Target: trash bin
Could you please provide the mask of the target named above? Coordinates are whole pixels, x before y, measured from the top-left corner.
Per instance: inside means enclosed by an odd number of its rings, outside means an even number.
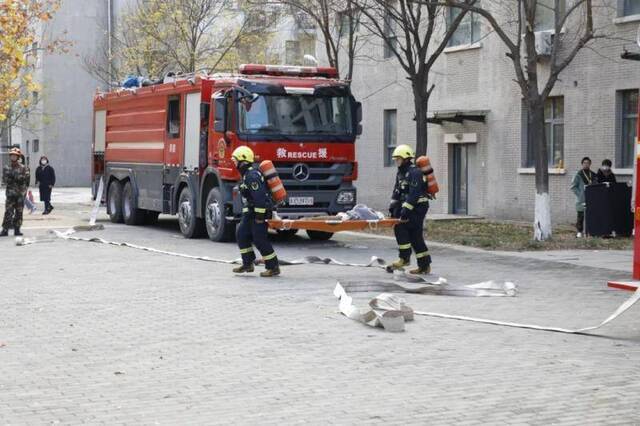
[[[585,232],[592,236],[609,236],[613,235],[622,236],[630,236],[633,229],[633,215],[631,211],[631,188],[625,183],[602,183],[590,185],[585,188],[585,194],[586,208],[585,217],[586,227]]]

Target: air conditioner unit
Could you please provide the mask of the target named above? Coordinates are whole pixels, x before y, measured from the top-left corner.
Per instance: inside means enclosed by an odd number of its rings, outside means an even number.
[[[550,56],[552,51],[553,43],[554,31],[539,31],[534,33],[535,37],[535,47],[536,51],[539,56]]]

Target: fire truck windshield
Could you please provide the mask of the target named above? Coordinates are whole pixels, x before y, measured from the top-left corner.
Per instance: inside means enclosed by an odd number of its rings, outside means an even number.
[[[240,102],[239,113],[239,132],[251,135],[271,135],[300,136],[325,135],[348,136],[353,135],[352,104],[350,98],[346,96],[333,96],[291,95],[262,95],[252,103]]]

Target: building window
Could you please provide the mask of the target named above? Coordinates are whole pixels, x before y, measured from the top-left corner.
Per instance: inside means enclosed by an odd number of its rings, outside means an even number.
[[[33,142],[33,153],[38,153],[39,151],[39,141],[38,139],[34,139]]]
[[[299,65],[299,59],[301,58],[301,54],[300,43],[295,40],[286,40],[285,43],[285,63],[288,65]]]
[[[544,114],[545,120],[545,132],[548,154],[549,166],[555,168],[564,168],[564,97],[553,97],[547,99],[545,103],[545,110]]]
[[[626,90],[618,92],[618,105],[621,105],[618,109],[618,145],[617,166],[621,168],[634,168],[634,154],[635,140],[637,133],[638,103],[638,90]]]
[[[346,37],[350,34],[351,30],[355,35],[359,30],[360,24],[359,20],[357,16],[359,12],[356,10],[346,10],[338,12],[337,17],[337,21],[338,31],[339,37]]]
[[[383,132],[384,138],[384,166],[393,166],[394,164],[392,154],[397,145],[397,110],[392,109],[390,110],[384,110],[384,114],[383,118],[384,126]]]
[[[453,46],[470,45],[480,41],[481,35],[481,17],[474,13],[467,13],[464,17],[448,42],[448,46],[453,47]],[[447,25],[449,26],[462,11],[458,8],[450,7],[447,12]]]
[[[170,97],[169,99],[167,113],[167,130],[169,138],[178,138],[180,135],[180,97]]]
[[[618,16],[627,16],[640,14],[640,0],[618,0]]]
[[[383,57],[386,59],[393,57],[398,45],[398,38],[396,32],[396,27],[394,19],[389,11],[386,11],[384,19],[384,30],[385,36]]]
[[[564,97],[551,97],[546,100],[544,110],[544,126],[548,157],[548,166],[551,168],[564,168]],[[528,114],[526,105],[523,105],[522,112],[522,140],[524,141],[522,162],[522,166],[527,168],[534,167],[535,163],[535,148],[533,143],[528,140]]]
[[[537,0],[536,13],[535,31],[547,31],[555,29],[555,12],[557,12],[560,19],[561,19],[565,16],[566,6],[566,0],[559,0],[558,11],[555,11],[555,0]]]

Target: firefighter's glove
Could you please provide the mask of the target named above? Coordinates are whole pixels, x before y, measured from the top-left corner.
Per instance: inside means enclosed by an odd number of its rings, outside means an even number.
[[[399,201],[392,201],[389,206],[388,210],[390,214],[390,215],[392,218],[395,214],[397,208],[398,202]]]
[[[437,197],[433,194],[427,194],[427,198],[430,200],[435,200],[436,198]]]

